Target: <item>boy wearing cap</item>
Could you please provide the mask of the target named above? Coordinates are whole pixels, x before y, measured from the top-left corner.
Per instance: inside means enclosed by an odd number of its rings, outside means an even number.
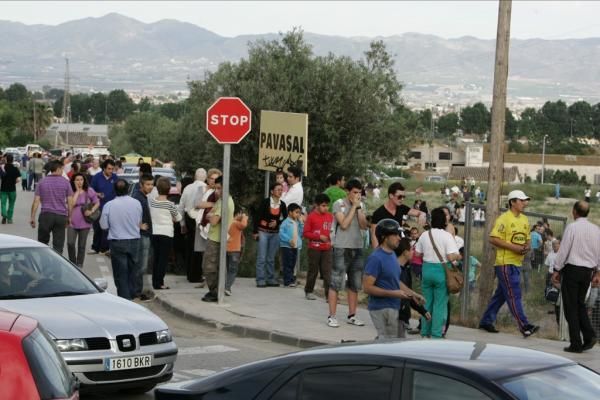
[[[520,269],[524,257],[530,250],[530,231],[528,219],[523,213],[530,199],[523,191],[515,190],[510,192],[508,196],[509,210],[498,217],[490,234],[490,243],[496,247],[495,273],[498,279],[498,286],[479,324],[479,328],[492,333],[498,332],[494,325],[498,311],[506,301],[510,311],[517,322],[520,331],[524,337],[529,337],[540,328],[529,323],[522,307],[520,283]]]

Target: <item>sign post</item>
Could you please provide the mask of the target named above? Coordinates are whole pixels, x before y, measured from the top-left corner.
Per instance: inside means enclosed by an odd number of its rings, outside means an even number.
[[[224,295],[224,290],[226,275],[226,255],[228,231],[230,222],[228,216],[229,212],[228,208],[229,192],[231,148],[231,144],[237,144],[250,132],[251,126],[251,111],[242,100],[236,97],[221,97],[214,102],[207,110],[206,121],[206,129],[218,143],[224,145],[223,166],[223,177],[221,201],[220,240],[220,244],[218,278],[218,303],[223,305]]]

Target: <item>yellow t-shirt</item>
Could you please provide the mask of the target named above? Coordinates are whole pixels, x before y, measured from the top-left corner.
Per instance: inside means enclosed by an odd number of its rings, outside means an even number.
[[[489,236],[499,238],[504,241],[519,245],[523,245],[530,241],[530,226],[527,216],[521,214],[517,217],[509,210],[498,217],[492,230]],[[524,256],[507,249],[496,248],[496,256],[495,265],[503,265],[510,264],[521,267]]]

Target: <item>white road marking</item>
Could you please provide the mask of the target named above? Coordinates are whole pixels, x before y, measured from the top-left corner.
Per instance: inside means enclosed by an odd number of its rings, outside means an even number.
[[[223,345],[215,345],[211,346],[203,346],[184,348],[179,350],[178,355],[190,355],[205,354],[209,354],[229,352],[239,351],[239,349]]]
[[[172,379],[168,382],[175,382],[193,379],[193,376],[188,376],[181,373],[183,371],[178,371],[180,372],[174,372],[173,375]]]
[[[214,374],[218,371],[203,369],[193,369],[191,370],[187,370],[179,371],[188,374],[189,374],[196,377],[206,377]]]

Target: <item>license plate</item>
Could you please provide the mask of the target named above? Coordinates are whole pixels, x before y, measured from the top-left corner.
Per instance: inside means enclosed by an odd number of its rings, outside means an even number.
[[[139,368],[144,368],[152,366],[152,355],[144,355],[142,356],[137,356],[114,358],[108,358],[104,360],[104,370],[106,371],[125,370]]]

